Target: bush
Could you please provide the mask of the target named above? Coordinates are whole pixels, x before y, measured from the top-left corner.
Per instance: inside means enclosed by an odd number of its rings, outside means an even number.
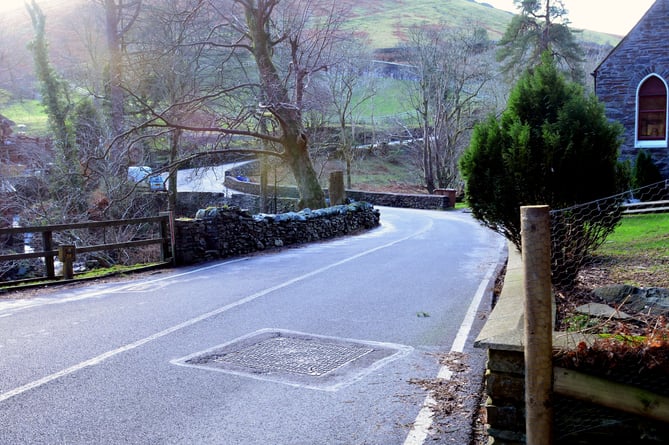
[[[641,188],[661,181],[664,179],[658,167],[653,163],[652,156],[643,150],[639,150],[636,157],[632,173],[633,188]]]
[[[654,163],[651,155],[641,149],[637,154],[632,171],[632,186],[636,189],[646,188],[643,198],[650,201],[666,199],[664,179],[658,167]],[[649,187],[657,184],[659,186]]]
[[[460,161],[460,168],[465,181],[466,197],[475,217],[485,225],[502,234],[521,249],[520,207],[528,205],[547,205],[554,209],[560,209],[614,195],[626,189],[626,176],[618,159],[623,127],[606,119],[603,106],[593,95],[586,97],[580,85],[567,81],[558,72],[550,56],[546,54],[535,70],[526,72],[511,92],[506,109],[499,118],[491,117],[475,127],[470,144]],[[580,222],[587,231],[593,228],[604,235],[612,231],[620,218],[604,223],[595,215],[592,220]],[[613,225],[602,230],[601,224]]]

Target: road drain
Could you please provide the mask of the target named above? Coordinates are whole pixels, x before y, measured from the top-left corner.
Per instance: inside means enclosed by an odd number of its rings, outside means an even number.
[[[316,389],[335,390],[353,382],[393,360],[409,353],[413,348],[394,344],[363,341],[313,335],[291,331],[271,329],[264,329],[222,345],[173,361],[176,365],[201,368],[238,375]]]

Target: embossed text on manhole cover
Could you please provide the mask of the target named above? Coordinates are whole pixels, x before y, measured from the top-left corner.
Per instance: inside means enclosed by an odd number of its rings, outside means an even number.
[[[412,348],[405,346],[386,343],[372,342],[312,335],[291,331],[271,329],[265,329],[222,345],[173,361],[177,365],[201,368],[316,389],[335,390],[361,378],[370,372],[399,357],[407,354]]]

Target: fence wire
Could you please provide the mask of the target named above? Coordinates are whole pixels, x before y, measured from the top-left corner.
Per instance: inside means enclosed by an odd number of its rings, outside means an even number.
[[[652,213],[669,213],[669,181],[663,181],[618,195],[579,205],[551,211],[552,283],[557,305],[557,319],[556,330],[573,332],[635,335],[639,338],[647,333],[651,323],[658,327],[657,321],[651,319],[649,310],[646,315],[633,313],[632,321],[580,312],[575,308],[590,303],[607,303],[615,310],[627,311],[627,306],[618,305],[598,299],[594,294],[594,289],[626,284],[611,271],[621,267],[615,253],[604,252],[606,239],[625,219]],[[556,396],[554,402],[555,445],[570,444],[669,444],[669,425],[563,396]],[[628,369],[622,362],[616,363],[612,357],[611,362],[597,364],[598,360],[591,360],[590,369],[580,370],[623,384],[645,389],[669,397],[669,383],[662,372],[646,371],[642,363],[636,363]],[[647,287],[661,287],[669,281],[664,277],[644,274],[643,285]],[[622,265],[628,272],[635,267],[632,263]],[[639,271],[653,268],[646,264]]]
[[[669,212],[669,181],[664,181],[599,200],[551,211],[552,271],[553,286],[558,289],[570,289],[584,279],[582,274],[593,267],[597,267],[601,258],[594,254],[597,249],[616,228],[624,217],[650,213]]]
[[[552,275],[553,285],[560,289],[569,288],[577,282],[579,272],[585,267],[592,258],[591,253],[604,242],[607,236],[613,232],[621,220],[623,207],[621,206],[623,199],[620,195],[551,212],[551,239]]]

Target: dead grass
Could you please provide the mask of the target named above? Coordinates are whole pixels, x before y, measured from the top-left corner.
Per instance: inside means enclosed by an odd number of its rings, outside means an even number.
[[[556,291],[557,323],[556,330],[567,331],[575,330],[569,324],[570,319],[574,316],[576,307],[589,303],[605,303],[597,298],[593,293],[595,289],[618,284],[627,284],[642,288],[658,287],[663,288],[669,288],[669,259],[665,257],[658,257],[654,255],[618,255],[616,256],[594,256],[590,265],[582,269],[579,275],[577,283],[572,289]],[[632,335],[647,335],[647,327],[656,325],[658,317],[636,312],[633,319],[628,321],[615,321],[611,320],[607,323],[600,323],[597,329],[590,329],[589,333],[609,333],[619,331],[624,331]]]
[[[643,376],[647,379],[660,378],[669,371],[669,326],[665,317],[646,311],[631,311],[624,305],[614,308],[632,316],[628,319],[599,319],[576,313],[575,308],[586,303],[607,303],[599,300],[593,291],[597,288],[620,284],[627,284],[641,288],[669,288],[669,259],[663,250],[652,252],[640,253],[631,248],[627,254],[622,248],[615,254],[603,254],[595,255],[591,264],[580,271],[577,284],[573,289],[556,291],[557,325],[555,330],[580,332],[594,336],[594,343],[587,344],[582,342],[569,349],[558,351],[555,357],[556,365],[578,370],[596,375],[622,374]]]
[[[472,359],[468,354],[457,352],[451,352],[446,354],[436,354],[441,366],[445,366],[453,373],[449,379],[413,379],[408,382],[419,386],[430,393],[434,401],[432,408],[434,422],[430,431],[430,443],[459,443],[463,445],[487,445],[488,437],[485,429],[486,419],[480,371],[471,368],[470,363]]]

